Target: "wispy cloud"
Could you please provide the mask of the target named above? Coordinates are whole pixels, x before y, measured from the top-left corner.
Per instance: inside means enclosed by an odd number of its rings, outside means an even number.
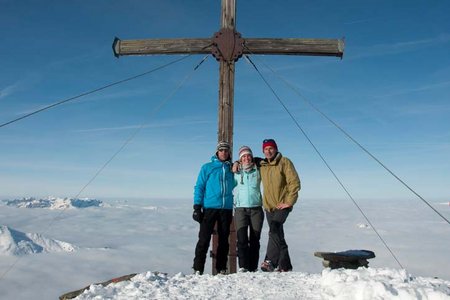
[[[3,88],[0,88],[0,100],[8,97],[18,92],[20,92],[27,89],[31,86],[32,86],[37,82],[40,80],[40,75],[36,73],[29,73],[25,75],[22,78],[11,84]]]
[[[372,21],[380,19],[378,18],[364,18],[366,19],[351,20],[353,21],[344,22],[343,24],[347,25],[351,25],[365,23],[371,22]]]
[[[4,88],[0,89],[0,99],[4,98],[10,95],[16,91],[19,87],[19,85],[18,83],[14,83],[14,84],[8,86]]]
[[[0,160],[0,167],[3,169],[11,169],[15,172],[29,171],[31,170],[35,171],[38,170],[42,171],[73,172],[91,172],[96,167],[83,166],[78,163],[74,164],[66,161],[64,163],[58,162],[51,160],[39,160],[28,161],[10,160],[6,161]]]
[[[139,90],[133,89],[135,90],[124,91],[120,92],[106,93],[101,94],[101,93],[78,98],[61,105],[75,105],[83,103],[98,101],[102,101],[118,99],[128,100],[136,98],[141,97],[146,94],[149,94],[149,91],[144,89]],[[66,97],[62,97],[58,99],[52,103],[48,103],[42,104],[38,106],[34,106],[27,109],[16,112],[17,116],[25,115],[44,108],[58,102],[63,101],[72,97],[74,97],[77,95],[70,95]]]
[[[393,109],[396,109],[399,115],[420,115],[429,114],[440,113],[449,112],[450,110],[450,105],[448,104],[435,104],[429,103],[431,104],[425,103],[427,104],[416,104],[412,106],[410,105],[401,106],[401,107],[397,106],[397,107]]]
[[[104,127],[98,128],[82,129],[74,130],[73,132],[94,132],[115,131],[128,130],[141,128],[160,128],[173,127],[190,125],[205,124],[209,124],[213,122],[212,120],[204,120],[194,119],[182,118],[180,119],[166,120],[162,122],[151,123],[143,125],[131,125],[112,127]]]
[[[401,42],[388,44],[380,44],[372,45],[365,47],[356,47],[352,49],[352,56],[346,56],[347,60],[352,59],[393,54],[397,54],[405,52],[413,51],[420,48],[428,47],[446,43],[450,42],[450,33],[443,33],[439,35],[431,38],[415,40]]]
[[[378,95],[374,96],[377,98],[380,98],[396,96],[408,94],[417,92],[434,90],[436,89],[445,88],[449,86],[450,86],[450,81],[446,81],[442,82],[425,84],[420,86],[410,88],[398,89],[395,90],[391,92]]]
[[[131,90],[126,90],[119,92],[102,93],[102,92],[95,94],[90,95],[86,97],[81,98],[77,101],[70,102],[67,104],[72,104],[88,102],[95,101],[111,100],[118,99],[129,100],[135,98],[140,97],[147,94],[150,94],[150,91],[147,89],[135,89]]]

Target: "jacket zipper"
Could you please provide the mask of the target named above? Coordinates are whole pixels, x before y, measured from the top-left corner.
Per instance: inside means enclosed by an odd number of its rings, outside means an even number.
[[[222,208],[225,208],[225,194],[226,188],[225,171],[225,167],[223,163],[222,165]]]

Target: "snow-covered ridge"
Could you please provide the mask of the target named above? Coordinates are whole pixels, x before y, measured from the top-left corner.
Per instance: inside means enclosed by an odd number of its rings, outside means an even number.
[[[2,200],[6,205],[21,208],[36,208],[59,209],[83,208],[96,206],[95,207],[103,206],[103,202],[99,200],[95,199],[83,198],[65,198],[53,197],[51,196],[43,199],[39,199],[32,197],[28,197],[20,199],[8,200]]]
[[[4,225],[0,225],[0,255],[11,255],[18,256],[46,252],[73,252],[78,249],[78,247],[69,243],[44,237],[43,235],[36,233],[26,233],[16,230]]]
[[[258,272],[254,273],[240,273],[228,275],[185,275],[181,273],[171,276],[156,272],[150,272],[139,274],[128,281],[110,284],[106,286],[92,285],[75,299],[151,299],[155,298],[162,299],[340,299],[344,300],[387,299],[450,299],[450,282],[445,280],[420,277],[411,277],[406,271],[386,268],[360,268],[356,270],[338,269],[334,270],[326,269],[320,274],[310,274],[301,272],[271,273]]]

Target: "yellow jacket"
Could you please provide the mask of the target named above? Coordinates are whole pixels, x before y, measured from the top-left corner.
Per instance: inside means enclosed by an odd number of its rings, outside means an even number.
[[[264,190],[263,193],[263,205],[265,209],[271,211],[275,209],[278,204],[283,203],[288,204],[292,206],[296,203],[301,186],[299,177],[292,162],[288,158],[284,157],[278,152],[274,159],[271,162],[266,159],[260,161],[260,172]]]

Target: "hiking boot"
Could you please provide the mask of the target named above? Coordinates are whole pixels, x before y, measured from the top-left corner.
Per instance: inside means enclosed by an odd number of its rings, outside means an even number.
[[[272,272],[274,271],[274,267],[271,261],[270,260],[266,260],[262,262],[261,267],[260,267],[263,272]]]
[[[291,269],[279,269],[276,271],[281,272],[290,272],[293,270]]]
[[[197,270],[196,271],[193,267],[192,270],[193,268],[193,274],[196,275],[202,275],[203,273],[203,271]]]
[[[249,271],[245,268],[239,268],[238,273],[244,273]]]

